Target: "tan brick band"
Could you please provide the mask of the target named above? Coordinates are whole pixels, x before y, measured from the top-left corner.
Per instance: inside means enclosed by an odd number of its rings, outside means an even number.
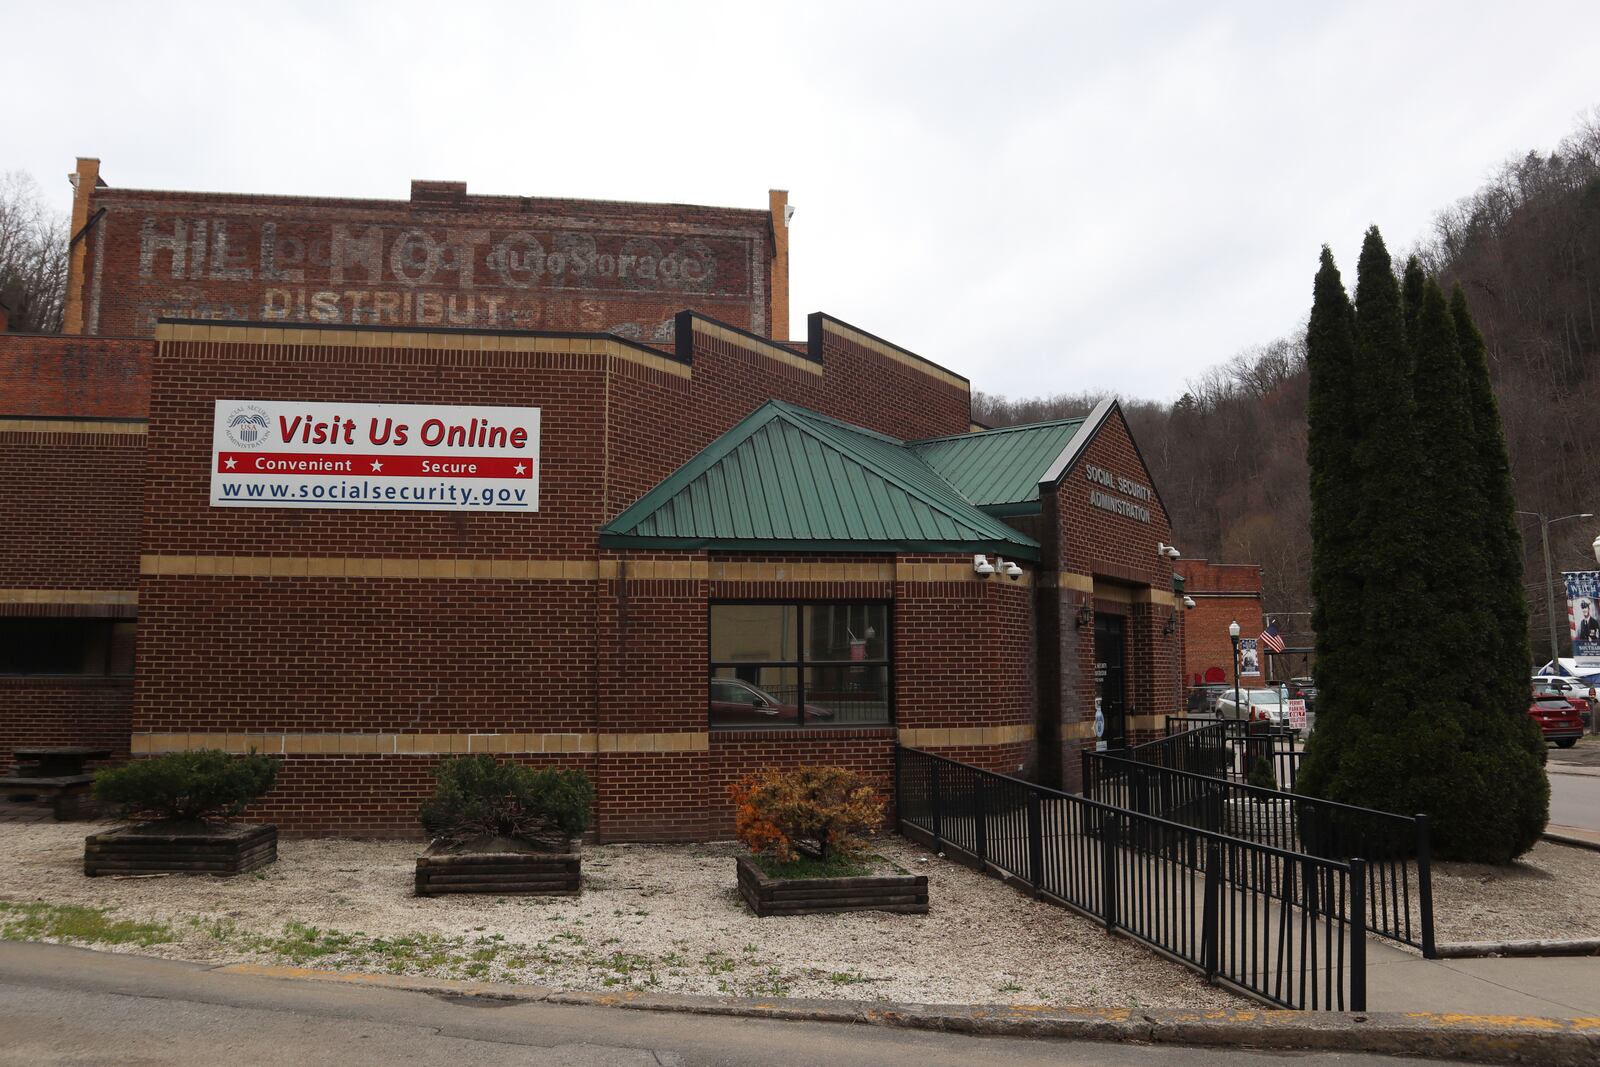
[[[0,419],[0,433],[21,433],[63,435],[108,434],[135,436],[147,435],[147,425],[143,422],[85,419],[12,419]]]
[[[34,589],[18,588],[0,588],[0,603],[11,604],[133,605],[138,603],[137,591],[125,590]]]
[[[202,342],[244,344],[266,346],[420,350],[466,352],[504,352],[600,356],[623,360],[686,378],[692,378],[692,368],[683,362],[604,338],[572,338],[522,335],[321,329],[158,323],[155,334],[157,342]]]
[[[915,748],[995,746],[1030,741],[1035,735],[1034,727],[1029,724],[995,727],[937,728],[910,728],[898,730],[899,744]]]
[[[1042,588],[1063,588],[1085,593],[1092,593],[1094,589],[1094,582],[1091,576],[1067,572],[1049,572],[1040,575],[1039,583]]]
[[[354,755],[362,754],[439,755],[455,754],[668,753],[703,752],[709,749],[709,733],[687,731],[658,733],[438,733],[239,732],[135,733],[131,739],[131,752],[135,755],[213,749],[232,753]]]
[[[652,580],[731,581],[795,583],[828,582],[898,582],[914,584],[959,581],[988,581],[1003,585],[1031,586],[1033,574],[1027,572],[1017,581],[976,576],[970,564],[820,563],[783,564],[685,561],[410,559],[350,557],[284,557],[145,554],[140,557],[140,575],[151,576],[331,577],[445,579],[496,579],[541,581]]]
[[[1128,716],[1125,722],[1125,728],[1130,731],[1139,730],[1157,732],[1164,731],[1167,718],[1167,714],[1143,714]],[[1076,723],[1063,725],[1061,733],[1064,740],[1093,740],[1095,736],[1092,721],[1084,721]]]
[[[799,370],[819,376],[824,373],[823,366],[782,346],[751,337],[697,317],[693,321],[694,332],[702,334],[760,356],[771,359]]]
[[[852,343],[966,392],[970,390],[969,381],[903,349],[861,332],[835,320],[824,318],[822,324],[824,332],[834,334]]]

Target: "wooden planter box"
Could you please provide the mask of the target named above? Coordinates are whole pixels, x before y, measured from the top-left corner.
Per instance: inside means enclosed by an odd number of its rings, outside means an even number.
[[[416,861],[415,896],[431,896],[449,893],[473,893],[507,895],[581,895],[581,857],[572,841],[564,852],[471,851],[457,852],[434,848]]]
[[[741,856],[736,860],[739,893],[755,914],[761,916],[814,914],[870,910],[922,914],[928,912],[928,881],[925,875],[888,875],[836,878],[777,879],[767,876],[751,858]]]
[[[277,828],[273,825],[223,825],[191,829],[173,829],[156,823],[121,827],[85,838],[84,872],[86,876],[182,873],[197,873],[230,876],[258,868],[277,860]]]

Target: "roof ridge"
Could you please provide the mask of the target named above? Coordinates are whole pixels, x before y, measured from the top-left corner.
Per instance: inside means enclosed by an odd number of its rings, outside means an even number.
[[[913,447],[945,441],[963,439],[1060,426],[1072,423],[1081,423],[1088,418],[1088,414],[1072,417],[989,428],[982,430],[917,439],[907,440],[906,444]]]
[[[983,511],[903,441],[783,402],[774,400],[768,402],[774,405],[795,424],[811,421],[819,422],[828,428],[853,433],[898,449],[905,458],[949,490],[960,503],[988,520],[996,520]],[[953,521],[971,522],[950,509],[947,502],[937,500],[920,487],[906,482],[904,478],[856,455],[847,456],[858,465],[873,472]],[[802,430],[815,434],[818,428],[801,426]],[[832,442],[836,448],[842,446],[837,442]]]

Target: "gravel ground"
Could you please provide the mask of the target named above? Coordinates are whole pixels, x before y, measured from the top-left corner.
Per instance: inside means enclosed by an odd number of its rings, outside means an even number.
[[[582,898],[416,898],[410,894],[419,843],[334,839],[282,841],[277,864],[232,880],[189,876],[86,879],[81,872],[84,835],[97,827],[80,823],[7,826],[0,838],[0,900],[106,908],[114,918],[167,924],[172,940],[145,946],[130,941],[101,947],[207,962],[288,962],[327,968],[478,978],[593,990],[636,988],[662,992],[956,1003],[1008,1003],[1167,1008],[1237,1007],[1242,1001],[1126,940],[1110,938],[1086,918],[1042,903],[892,836],[875,846],[884,858],[930,878],[931,913],[921,916],[869,913],[756,919],[734,890],[736,845],[592,846],[585,850]]]
[[[1433,865],[1436,938],[1438,942],[1600,938],[1600,852],[1542,841],[1508,868],[1476,864],[1437,862]]]

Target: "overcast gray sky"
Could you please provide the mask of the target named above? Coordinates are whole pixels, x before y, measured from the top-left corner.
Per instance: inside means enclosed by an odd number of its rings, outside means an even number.
[[[700,203],[765,208],[767,188],[791,190],[793,331],[802,337],[806,312],[822,309],[968,375],[977,389],[1019,395],[1101,388],[1168,400],[1204,368],[1293,329],[1306,315],[1319,245],[1328,241],[1350,275],[1363,228],[1377,222],[1395,251],[1411,246],[1441,207],[1470,192],[1507,156],[1550,148],[1600,101],[1600,2],[1545,3],[977,4],[392,3],[108,4],[0,0],[9,107],[0,168],[30,171],[64,210],[71,202],[64,176],[76,155],[100,156],[104,179],[116,186],[405,198],[412,178],[464,179],[472,192]]]

